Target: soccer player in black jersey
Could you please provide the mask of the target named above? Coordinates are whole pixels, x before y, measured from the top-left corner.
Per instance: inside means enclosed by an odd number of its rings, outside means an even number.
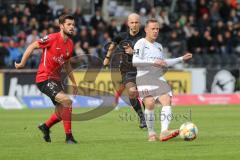
[[[138,99],[138,93],[136,83],[136,79],[137,69],[132,65],[133,49],[134,45],[137,41],[145,36],[145,32],[140,30],[141,25],[140,24],[140,17],[137,13],[133,13],[128,16],[128,24],[129,30],[126,32],[121,33],[112,40],[114,41],[110,43],[106,56],[104,60],[104,65],[108,65],[110,61],[111,56],[114,50],[116,49],[117,45],[121,45],[121,46],[124,50],[121,55],[121,59],[120,68],[122,79],[122,84],[127,90],[130,102],[134,109],[138,115],[140,120],[140,124],[139,127],[142,128],[147,128],[144,115],[142,110],[140,101]]]

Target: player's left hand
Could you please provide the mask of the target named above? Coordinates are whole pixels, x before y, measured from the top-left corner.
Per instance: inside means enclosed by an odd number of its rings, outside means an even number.
[[[125,53],[130,54],[132,55],[133,53],[133,49],[130,45],[129,43],[128,45],[124,46],[123,47],[125,51]]]
[[[108,65],[110,61],[109,58],[105,58],[103,62],[104,67],[105,66]]]
[[[190,53],[186,53],[185,55],[184,53],[183,60],[186,61],[192,58],[192,54]]]
[[[15,62],[15,68],[18,69],[25,68],[23,67],[26,66],[21,63],[19,63]]]

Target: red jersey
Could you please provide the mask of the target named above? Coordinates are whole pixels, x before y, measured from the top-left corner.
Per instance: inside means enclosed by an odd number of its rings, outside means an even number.
[[[71,58],[73,51],[73,44],[72,40],[68,38],[65,43],[63,39],[59,31],[58,33],[56,33],[50,34],[38,40],[39,47],[43,50],[36,78],[36,83],[42,82],[49,79],[52,79],[60,81],[61,75],[60,75],[62,67],[62,66],[65,62]]]

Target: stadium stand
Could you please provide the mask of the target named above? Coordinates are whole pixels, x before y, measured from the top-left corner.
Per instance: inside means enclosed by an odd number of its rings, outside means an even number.
[[[183,0],[179,1],[155,0],[150,3],[146,0],[138,1],[134,0],[134,6],[133,10],[141,15],[141,21],[143,25],[147,18],[156,18],[159,22],[161,26],[161,31],[158,41],[164,45],[168,56],[178,56],[187,51],[194,53],[194,58],[189,65],[192,67],[201,67],[218,68],[220,67],[233,68],[239,67],[240,56],[240,5],[237,0],[214,0],[210,1],[204,0]],[[113,39],[113,37],[122,31],[127,30],[126,21],[119,21],[118,18],[125,9],[129,11],[131,8],[128,7],[124,8],[124,4],[128,5],[128,1],[119,1],[122,5],[118,8],[118,1],[110,1],[108,10],[109,14],[107,19],[102,15],[103,11],[102,7],[103,3],[95,4],[95,10],[93,15],[87,16],[83,13],[80,7],[76,7],[76,10],[72,11],[66,8],[57,10],[51,7],[48,0],[40,0],[39,2],[32,0],[23,0],[16,3],[1,1],[0,6],[0,52],[1,56],[0,69],[13,68],[13,61],[18,61],[27,45],[36,39],[50,33],[57,31],[57,16],[63,13],[73,13],[76,18],[77,26],[73,39],[75,43],[75,55],[88,55],[81,60],[85,64],[98,62],[91,56],[99,57],[101,60],[105,55],[104,45]],[[36,52],[27,65],[28,68],[36,68],[39,61],[39,54]],[[113,7],[117,11],[115,14]],[[94,66],[100,65],[100,62]]]

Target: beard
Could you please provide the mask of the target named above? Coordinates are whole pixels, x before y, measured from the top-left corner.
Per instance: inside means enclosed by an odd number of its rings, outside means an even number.
[[[73,32],[69,32],[65,30],[63,30],[63,33],[69,37],[70,39],[73,35]]]

